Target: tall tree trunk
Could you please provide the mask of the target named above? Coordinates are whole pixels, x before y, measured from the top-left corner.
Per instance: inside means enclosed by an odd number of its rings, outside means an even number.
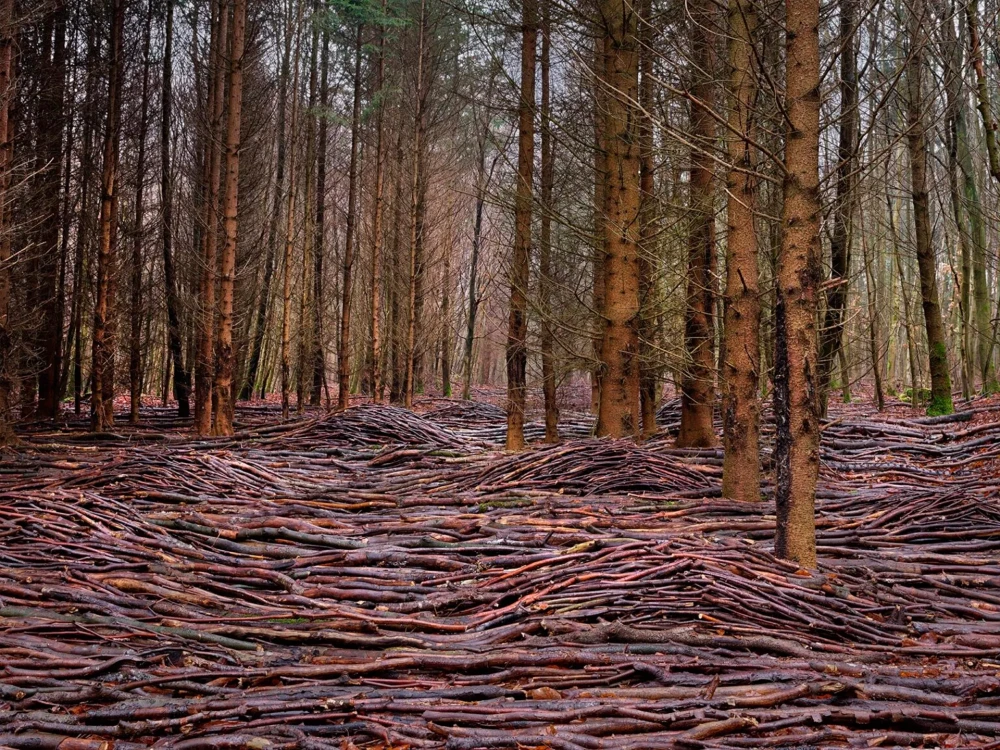
[[[688,356],[682,379],[682,398],[681,421],[677,442],[678,447],[708,447],[716,444],[713,420],[715,397],[714,370],[714,341],[715,259],[713,154],[716,136],[715,121],[711,115],[715,100],[714,83],[715,56],[713,48],[715,6],[712,0],[699,0],[689,5],[692,18],[690,23],[692,70],[690,113],[692,146],[690,175],[689,242],[685,344]]]
[[[507,391],[507,417],[506,450],[511,451],[523,450],[525,442],[523,433],[526,386],[527,344],[527,300],[530,264],[534,153],[535,76],[538,24],[536,0],[522,0],[522,36],[518,120],[518,147],[517,180],[515,196],[515,232],[510,273],[510,291],[509,318],[506,351]]]
[[[15,25],[14,12],[15,0],[0,0],[0,445],[6,445],[14,439],[11,397],[13,388],[14,350],[9,316],[12,290],[11,267],[11,244],[9,231],[8,194],[13,152],[12,134],[10,124],[10,109],[15,90],[13,60],[17,29]]]
[[[639,360],[640,274],[638,258],[639,242],[640,171],[638,97],[638,70],[637,7],[627,0],[599,0],[599,11],[603,28],[604,88],[600,93],[603,114],[600,140],[606,152],[605,182],[602,190],[604,209],[601,223],[604,244],[603,319],[604,323],[601,347],[600,395],[596,431],[597,436],[635,437],[640,429]]]
[[[479,303],[478,274],[488,177],[486,167],[486,152],[489,141],[489,126],[480,134],[479,155],[476,179],[476,199],[470,265],[470,271],[468,291],[468,311],[463,363],[463,384],[462,399],[471,400],[471,389],[475,335]]]
[[[415,384],[417,307],[419,295],[418,290],[421,267],[422,223],[421,219],[422,209],[421,205],[424,138],[426,126],[425,57],[426,11],[426,0],[421,0],[418,32],[416,90],[416,104],[414,116],[413,155],[413,166],[411,184],[410,210],[409,275],[409,290],[405,365],[404,404],[407,408],[412,407]]]
[[[185,365],[184,350],[181,330],[179,294],[173,255],[173,177],[170,152],[172,108],[172,61],[174,14],[174,0],[166,0],[166,21],[161,94],[161,128],[160,137],[161,159],[161,195],[162,247],[166,304],[168,320],[168,345],[174,369],[174,395],[178,403],[178,416],[184,418],[190,416],[190,375]]]
[[[446,398],[452,398],[451,367],[452,369],[451,307],[452,289],[451,262],[454,249],[454,238],[452,229],[449,225],[447,240],[444,246],[441,316],[441,359],[442,395]]]
[[[219,322],[219,337],[216,356],[215,389],[217,396],[215,414],[214,435],[233,435],[234,402],[233,385],[234,372],[233,323],[234,291],[238,233],[239,161],[245,44],[246,0],[234,0],[230,49],[228,116],[226,142],[226,173],[223,221],[225,241],[221,259]]]
[[[919,390],[920,376],[915,340],[911,323],[912,319],[910,298],[906,285],[906,278],[899,246],[899,239],[896,227],[895,210],[892,198],[888,191],[888,184],[886,184],[887,215],[889,222],[890,236],[893,246],[894,263],[900,282],[900,289],[903,306],[904,326],[911,379],[911,404],[915,406],[918,401],[917,395]]]
[[[44,417],[55,417],[59,413],[62,393],[59,388],[60,380],[63,327],[62,313],[63,309],[59,285],[60,250],[61,170],[66,119],[64,109],[66,70],[66,46],[67,8],[64,0],[57,0],[45,21],[43,61],[47,73],[39,107],[44,126],[38,139],[43,165],[40,177],[43,184],[41,200],[44,220],[39,227],[39,261],[37,270],[40,287],[40,317],[38,329],[38,351],[41,356],[42,368],[38,375],[38,415]]]
[[[109,320],[113,313],[113,290],[114,258],[118,160],[118,135],[121,117],[120,91],[123,76],[122,43],[125,15],[125,0],[113,0],[112,11],[106,123],[103,150],[102,188],[99,225],[100,230],[92,339],[92,374],[91,429],[95,432],[106,432],[112,427],[113,403],[105,405],[107,383],[114,383],[114,362],[113,341],[109,335]]]
[[[755,223],[757,199],[756,159],[752,144],[755,135],[754,112],[757,88],[757,58],[754,47],[758,18],[754,0],[729,0],[730,107],[728,144],[729,160],[727,218],[728,223],[723,358],[721,370],[725,396],[723,400],[723,430],[724,452],[722,491],[724,497],[741,501],[760,501],[760,405],[759,401],[761,308],[759,290],[758,251]]]
[[[342,296],[338,358],[338,407],[344,409],[349,406],[351,369],[350,364],[350,336],[352,281],[354,257],[354,245],[357,208],[358,178],[357,162],[361,123],[361,71],[363,27],[359,22],[356,30],[353,84],[353,99],[351,129],[351,141],[348,178],[348,207],[345,232],[345,245],[342,266]]]
[[[213,15],[210,51],[208,99],[211,119],[206,137],[206,153],[204,159],[204,203],[202,217],[202,275],[200,286],[198,321],[198,351],[195,371],[195,428],[198,434],[207,436],[212,430],[213,390],[215,344],[214,340],[216,305],[219,181],[220,183],[222,156],[221,149],[225,86],[224,68],[226,41],[228,37],[228,4],[226,0],[220,0],[213,7]]]
[[[550,15],[551,11],[551,0],[542,0],[541,33],[542,37],[540,66],[541,76],[541,173],[540,177],[541,217],[539,241],[539,288],[542,323],[541,346],[543,392],[545,415],[545,442],[555,443],[559,442],[558,427],[559,409],[558,409],[552,319],[551,218],[553,210],[552,201],[554,176],[553,163],[553,143],[551,135],[550,77],[551,33]]]
[[[313,316],[312,386],[310,400],[311,405],[320,406],[322,391],[326,384],[323,326],[324,274],[327,154],[328,140],[328,121],[326,117],[321,117],[319,125],[319,141],[318,146],[313,241]],[[324,28],[322,39],[322,48],[320,98],[320,107],[325,111],[329,103],[329,30]]]
[[[143,38],[143,71],[138,139],[138,151],[136,165],[135,226],[133,240],[131,265],[130,346],[129,376],[130,380],[130,424],[137,424],[139,420],[139,411],[141,404],[141,376],[142,370],[141,347],[142,317],[143,247],[145,237],[143,216],[145,189],[145,172],[146,140],[148,128],[148,102],[152,8],[147,6],[147,15]]]
[[[593,115],[594,137],[593,251],[591,260],[592,282],[591,304],[596,324],[593,345],[593,365],[590,372],[591,384],[591,412],[597,416],[600,410],[601,382],[603,370],[601,354],[604,331],[606,326],[605,315],[605,270],[606,260],[605,233],[605,188],[608,180],[607,169],[607,152],[604,133],[605,121],[603,98],[605,91],[608,66],[603,36],[605,32],[599,21],[594,38]]]
[[[381,362],[382,358],[380,330],[381,320],[381,303],[383,264],[382,256],[384,243],[383,217],[385,208],[385,164],[386,157],[385,130],[385,103],[383,99],[385,82],[385,28],[387,0],[382,0],[382,22],[379,26],[378,36],[377,73],[375,88],[375,96],[379,99],[376,117],[376,162],[374,204],[372,231],[372,283],[370,316],[371,320],[371,347],[370,351],[372,395],[374,403],[382,403],[384,394],[384,385],[381,375]]]
[[[977,85],[977,103],[985,133],[985,139],[990,174],[1000,182],[1000,151],[997,144],[997,123],[993,115],[987,77],[985,71],[982,47],[979,30],[978,7],[978,0],[966,0],[966,14],[969,33],[970,52]]]
[[[776,554],[811,569],[816,565],[815,521],[814,510],[819,465],[818,344],[816,327],[818,283],[820,275],[819,126],[820,97],[819,0],[786,0],[786,80],[785,109],[786,121],[784,203],[782,214],[783,229],[777,271],[774,404],[777,432],[775,447]]]
[[[909,27],[910,49],[906,64],[906,93],[907,143],[910,157],[911,189],[915,228],[916,250],[919,269],[922,304],[928,341],[931,379],[931,401],[927,414],[936,415],[950,414],[953,410],[950,375],[948,363],[945,334],[940,307],[936,271],[936,259],[932,241],[927,173],[926,118],[921,86],[925,56],[925,25],[929,20],[925,14],[923,0],[915,0],[910,8]]]
[[[640,208],[639,212],[640,232],[639,260],[640,266],[640,393],[641,433],[644,438],[652,437],[657,431],[656,416],[659,386],[656,362],[655,343],[656,336],[654,263],[657,214],[655,187],[654,128],[653,112],[655,107],[653,69],[654,56],[652,26],[652,0],[644,0],[642,7],[643,18],[640,23],[640,133]]]
[[[831,270],[820,347],[819,395],[821,414],[826,415],[829,389],[834,360],[842,344],[850,267],[852,232],[852,215],[854,207],[855,159],[858,136],[858,94],[857,71],[857,0],[840,0],[840,27],[838,44],[840,51],[840,112],[836,196],[831,244]]]
[[[287,420],[290,414],[291,354],[291,281],[295,215],[296,181],[295,135],[297,131],[299,75],[299,54],[301,43],[301,32],[304,2],[299,0],[295,30],[296,42],[292,55],[293,59],[292,92],[289,138],[291,142],[290,154],[288,160],[288,190],[286,202],[286,219],[283,260],[283,286],[280,361],[280,379],[281,385],[282,419]]]
[[[262,286],[254,316],[254,326],[246,380],[240,395],[241,400],[251,399],[258,381],[265,336],[267,331],[267,314],[271,300],[271,290],[282,204],[285,200],[285,173],[287,144],[286,114],[292,50],[293,26],[292,19],[286,19],[284,44],[279,81],[279,94],[277,106],[277,138],[275,171],[276,176],[262,279]]]

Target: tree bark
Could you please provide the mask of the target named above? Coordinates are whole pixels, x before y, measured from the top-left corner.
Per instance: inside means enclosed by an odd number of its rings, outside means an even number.
[[[418,287],[422,270],[421,253],[422,239],[422,209],[421,205],[424,137],[426,126],[425,58],[426,12],[426,0],[421,0],[418,30],[417,63],[415,96],[416,100],[412,146],[413,154],[413,166],[411,174],[408,311],[405,361],[404,404],[408,409],[412,407],[415,386],[417,305],[420,296]]]
[[[287,128],[286,123],[287,104],[292,48],[293,27],[291,19],[286,19],[284,46],[279,77],[279,92],[277,106],[277,134],[275,171],[276,177],[269,227],[261,289],[254,316],[254,327],[246,381],[240,395],[241,400],[251,399],[260,376],[261,360],[267,328],[267,315],[271,300],[271,291],[282,203],[285,199],[285,177]]]
[[[515,196],[515,232],[510,274],[510,296],[508,330],[506,349],[507,395],[507,417],[506,450],[517,451],[524,449],[524,418],[526,387],[527,343],[527,300],[530,266],[532,206],[533,194],[535,84],[536,52],[538,29],[537,0],[522,0],[522,35],[518,119],[518,147],[517,180]]]
[[[678,447],[710,447],[717,443],[713,422],[715,398],[714,367],[715,234],[714,229],[714,181],[712,155],[715,146],[716,128],[712,113],[715,97],[713,35],[715,8],[712,0],[699,0],[689,5],[692,18],[690,23],[692,70],[690,113],[692,146],[690,175],[689,242],[685,344],[688,357],[682,379],[682,402],[680,430],[677,440]]]
[[[541,210],[539,245],[539,289],[542,331],[541,336],[541,348],[543,393],[545,417],[545,443],[559,443],[558,426],[559,413],[557,394],[552,317],[551,219],[553,210],[552,202],[554,175],[554,159],[550,112],[551,0],[542,0],[541,27],[541,55],[540,62],[541,84],[541,144],[540,186]]]
[[[820,272],[819,129],[820,91],[819,0],[786,0],[786,127],[783,226],[776,278],[774,405],[777,431],[775,448],[776,554],[811,569],[816,565],[815,521],[814,510],[819,461],[817,299]]]
[[[387,0],[382,0],[381,10],[383,18],[378,31],[377,75],[374,94],[379,98],[376,119],[376,163],[372,236],[372,282],[370,318],[371,322],[371,346],[369,355],[371,366],[370,378],[372,386],[372,395],[374,403],[382,403],[384,395],[384,385],[381,375],[382,346],[381,337],[381,303],[383,266],[385,191],[385,163],[386,159],[385,128],[385,103],[383,99],[385,82],[385,29]]]
[[[291,113],[289,124],[290,154],[288,160],[288,189],[286,201],[286,217],[283,259],[283,285],[280,360],[280,373],[282,412],[282,419],[287,420],[290,415],[291,355],[291,283],[296,191],[296,163],[294,141],[297,128],[300,65],[299,56],[303,10],[303,1],[299,0],[295,30],[296,42],[292,53],[293,61]]]
[[[11,274],[11,244],[9,230],[8,194],[13,152],[13,135],[9,117],[12,100],[15,92],[13,59],[17,30],[14,19],[15,0],[0,0],[0,446],[9,444],[14,439],[11,397],[13,389],[14,349],[9,317],[11,302],[12,283]]]
[[[184,418],[190,416],[190,375],[185,365],[184,351],[180,318],[180,303],[173,254],[173,178],[170,147],[173,98],[172,93],[172,61],[174,14],[174,0],[166,0],[166,21],[161,94],[161,195],[162,247],[166,304],[168,320],[168,345],[174,369],[174,395],[178,403],[178,416]]]
[[[113,342],[109,329],[109,320],[113,312],[113,290],[114,258],[118,160],[118,133],[120,128],[121,110],[120,94],[123,75],[122,43],[125,15],[125,0],[113,0],[110,47],[109,80],[103,153],[102,188],[99,225],[100,230],[92,339],[92,373],[91,428],[94,432],[108,432],[113,424],[113,403],[105,404],[108,383],[112,384],[113,396],[114,368]]]
[[[640,393],[641,433],[644,438],[652,437],[657,431],[656,417],[659,383],[655,349],[656,338],[655,301],[656,292],[653,269],[656,261],[656,249],[655,245],[657,216],[655,189],[654,128],[653,112],[655,107],[653,69],[654,56],[652,26],[652,0],[644,0],[642,7],[643,18],[640,23],[640,144],[640,243],[639,252],[640,274]]]
[[[46,72],[39,108],[44,125],[37,139],[43,165],[39,178],[42,183],[41,208],[44,218],[38,229],[38,262],[36,270],[40,287],[37,349],[42,361],[42,368],[38,375],[38,417],[55,417],[59,414],[62,394],[60,386],[63,327],[63,306],[59,280],[60,257],[61,170],[66,119],[64,108],[66,72],[66,32],[68,11],[64,0],[58,0],[45,20],[43,60]]]
[[[198,319],[198,352],[195,370],[195,430],[200,435],[208,435],[212,429],[216,301],[219,185],[222,159],[221,148],[225,85],[223,64],[225,59],[224,48],[228,33],[228,2],[220,0],[213,8],[213,15],[210,51],[208,101],[211,112],[204,158],[204,203],[202,215],[202,275],[200,287]]]
[[[361,69],[363,30],[363,24],[357,24],[354,54],[353,99],[351,127],[351,141],[348,178],[349,183],[344,252],[342,266],[342,295],[338,357],[338,408],[345,409],[349,406],[350,394],[350,336],[355,227],[357,218],[358,171],[357,166],[361,124]]]
[[[312,386],[309,403],[313,406],[320,406],[322,393],[326,383],[325,351],[323,331],[324,271],[326,217],[326,187],[328,132],[328,118],[322,117],[319,124],[318,151],[317,155],[313,242],[313,316]],[[325,112],[329,102],[329,30],[324,28],[322,40],[320,98],[320,105]]]
[[[858,135],[858,93],[857,70],[857,0],[840,0],[840,25],[838,45],[840,50],[840,112],[836,196],[831,244],[831,270],[820,347],[819,393],[821,414],[826,415],[829,389],[834,360],[842,344],[850,269],[856,154]]]
[[[638,71],[637,8],[626,0],[600,0],[599,9],[603,31],[604,82],[606,89],[601,92],[602,110],[601,144],[606,152],[606,178],[602,189],[604,210],[602,215],[604,265],[603,284],[603,331],[601,346],[600,394],[596,432],[598,436],[635,437],[640,429],[639,360],[640,274],[638,258],[639,240],[640,171],[638,97]]]
[[[909,25],[910,49],[906,64],[906,94],[907,142],[910,158],[911,190],[915,227],[916,248],[920,279],[921,297],[928,343],[931,380],[931,401],[927,410],[930,415],[950,414],[953,410],[950,375],[947,357],[945,334],[940,307],[936,271],[936,261],[931,232],[929,197],[927,182],[927,157],[926,126],[922,88],[922,78],[925,55],[924,25],[927,21],[923,0],[915,0],[910,8]]]
[[[147,5],[147,15],[143,38],[143,71],[138,139],[138,150],[136,164],[135,226],[133,239],[131,264],[130,335],[129,377],[130,381],[130,424],[138,424],[141,401],[141,380],[142,368],[141,345],[142,320],[143,246],[145,237],[143,215],[145,191],[145,173],[146,139],[148,127],[148,110],[150,47],[152,16],[152,8]]]
[[[233,387],[234,367],[233,334],[233,303],[238,233],[239,170],[245,44],[246,0],[234,0],[230,46],[229,86],[225,170],[226,177],[223,216],[223,224],[225,240],[221,260],[219,319],[219,337],[216,355],[216,367],[214,387],[216,393],[214,435],[233,435],[234,401]]]
[[[754,0],[729,0],[730,107],[728,144],[729,160],[727,218],[728,223],[722,376],[724,390],[723,409],[723,431],[724,453],[722,489],[723,497],[744,501],[760,501],[760,405],[759,400],[760,358],[760,304],[757,238],[755,228],[757,197],[756,161],[752,143],[755,135],[754,114],[757,86],[757,59],[754,49],[758,18]]]

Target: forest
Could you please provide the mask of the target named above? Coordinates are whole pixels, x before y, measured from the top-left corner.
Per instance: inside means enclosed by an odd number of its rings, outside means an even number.
[[[0,0],[0,750],[720,750],[818,747],[1000,748],[1000,2],[993,0]]]

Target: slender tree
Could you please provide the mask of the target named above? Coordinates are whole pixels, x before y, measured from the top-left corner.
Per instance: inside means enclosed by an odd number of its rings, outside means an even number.
[[[717,442],[713,424],[715,397],[714,358],[715,257],[713,156],[716,128],[712,112],[715,101],[714,67],[715,63],[714,43],[715,5],[711,0],[697,0],[689,4],[691,16],[690,29],[692,65],[690,90],[691,152],[688,252],[687,303],[685,319],[685,341],[688,357],[683,374],[681,423],[677,441],[678,447],[709,447]]]
[[[524,421],[527,355],[527,301],[530,265],[534,154],[534,125],[536,54],[538,29],[537,0],[522,0],[521,68],[518,113],[518,147],[517,180],[515,195],[515,232],[510,274],[510,300],[506,355],[507,381],[507,422],[506,447],[509,452],[524,449]]]
[[[817,300],[820,265],[819,124],[820,99],[819,0],[786,0],[786,78],[784,107],[786,123],[783,228],[778,258],[776,284],[774,405],[777,431],[775,447],[776,554],[808,568],[815,567],[816,555],[814,508],[819,465],[819,450]]]
[[[358,150],[361,136],[362,60],[363,24],[359,21],[355,32],[351,137],[348,177],[348,206],[345,231],[345,243],[342,266],[341,309],[340,332],[338,354],[338,407],[342,409],[349,407],[351,369],[349,356],[350,348],[351,309],[355,231],[357,221],[358,191]]]
[[[924,0],[914,0],[910,6],[908,25],[910,48],[906,63],[906,103],[907,143],[910,161],[911,192],[922,304],[928,344],[931,381],[931,399],[927,414],[936,415],[950,414],[953,410],[950,375],[944,326],[940,307],[935,256],[931,233],[930,206],[927,177],[926,113],[922,90],[923,70],[925,66],[926,18]]]
[[[757,238],[755,227],[757,192],[755,152],[752,145],[755,136],[754,111],[757,87],[757,57],[754,48],[758,20],[755,0],[729,0],[729,126],[728,147],[729,161],[727,214],[726,279],[723,357],[721,372],[724,386],[723,415],[724,458],[722,491],[724,497],[745,501],[760,500],[760,459],[759,452],[760,408],[758,395],[760,372],[760,305]]]
[[[638,7],[627,0],[600,0],[598,8],[603,34],[603,88],[600,93],[601,115],[600,142],[606,154],[602,192],[603,206],[601,223],[603,246],[603,331],[601,346],[600,394],[596,432],[598,436],[635,437],[640,429],[639,360],[640,275],[638,260],[640,188],[639,119],[636,104],[638,100]]]
[[[831,242],[831,272],[828,284],[827,301],[821,338],[819,392],[821,413],[825,414],[833,363],[842,345],[850,269],[852,213],[854,209],[854,190],[858,133],[857,30],[857,0],[840,0],[840,24],[838,45],[840,50],[840,108],[835,201]]]
[[[171,129],[173,102],[173,72],[174,0],[166,0],[166,12],[162,69],[160,137],[161,174],[160,191],[162,250],[169,358],[173,363],[173,387],[178,406],[178,415],[184,419],[190,415],[189,395],[190,391],[190,376],[185,364],[184,348],[181,331],[181,313],[174,259],[173,236],[173,175],[171,159]]]
[[[378,37],[375,94],[377,98],[374,208],[372,223],[371,307],[371,344],[369,355],[371,369],[370,376],[373,400],[381,404],[384,394],[384,384],[382,380],[381,301],[382,292],[384,235],[386,142],[384,89],[385,85],[386,40],[385,23],[388,0],[382,0],[382,22],[378,27]]]
[[[125,0],[113,0],[109,51],[108,90],[103,152],[102,189],[99,224],[100,228],[92,338],[92,373],[91,428],[94,432],[107,432],[113,425],[113,398],[109,404],[105,404],[108,389],[107,384],[111,383],[113,396],[114,368],[113,338],[109,334],[109,319],[113,313],[114,297],[112,288],[114,269],[118,164],[118,135],[121,117],[121,101],[120,96],[124,65],[122,56],[125,15]]]
[[[233,321],[234,291],[238,235],[238,216],[241,128],[246,22],[246,0],[233,0],[232,27],[230,43],[228,110],[225,149],[225,192],[223,204],[223,224],[225,241],[221,259],[219,314],[219,331],[214,388],[217,395],[214,412],[214,435],[233,435],[234,404],[233,383],[234,376]]]
[[[11,247],[9,213],[7,209],[13,151],[12,134],[10,126],[10,110],[14,92],[13,61],[17,30],[14,15],[15,0],[0,0],[0,446],[10,443],[14,437],[12,426],[13,419],[11,399],[13,387],[14,351],[10,317],[12,283],[11,274]]]
[[[215,329],[216,305],[219,185],[222,167],[222,142],[225,95],[225,77],[224,70],[226,59],[223,49],[228,37],[229,14],[227,0],[219,0],[213,4],[209,58],[209,81],[207,102],[210,108],[210,118],[205,141],[201,237],[202,243],[202,274],[200,284],[198,326],[198,350],[195,371],[195,428],[199,435],[208,435],[212,430],[214,369],[215,365]]]
[[[131,272],[129,377],[130,383],[130,424],[137,424],[139,420],[139,411],[141,404],[141,385],[142,363],[141,352],[143,264],[143,249],[145,237],[144,214],[146,147],[149,113],[149,91],[152,12],[147,8],[143,37],[143,66],[138,137],[138,150],[136,163],[135,224],[132,240]]]

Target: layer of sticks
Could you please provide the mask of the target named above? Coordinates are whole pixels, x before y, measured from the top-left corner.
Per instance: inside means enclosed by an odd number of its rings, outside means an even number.
[[[824,469],[819,504],[820,571],[810,574],[771,555],[774,515],[766,486],[760,504],[740,505],[719,498],[720,452],[676,450],[665,436],[641,446],[585,438],[589,417],[569,415],[571,441],[509,457],[496,451],[502,427],[495,407],[438,401],[422,415],[370,405],[275,427],[246,414],[247,431],[228,441],[102,439],[35,428],[18,454],[4,456],[0,473],[0,748],[329,748],[370,747],[607,749],[988,745],[1000,732],[1000,490],[994,478],[1000,424],[990,406],[970,404],[962,417],[946,422],[880,417],[859,407],[841,407],[824,429]],[[673,426],[670,407],[661,412],[667,435]]]

